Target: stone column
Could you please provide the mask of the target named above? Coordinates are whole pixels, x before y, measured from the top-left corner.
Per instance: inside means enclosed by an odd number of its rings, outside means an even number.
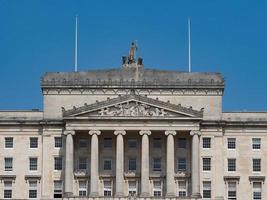
[[[65,171],[64,196],[67,197],[72,197],[73,195],[73,184],[74,162],[74,149],[73,136],[75,133],[75,131],[65,131],[64,134],[65,135],[66,135],[65,155]]]
[[[142,137],[141,155],[141,192],[140,196],[143,197],[149,197],[150,195],[149,188],[150,190],[149,184],[150,186],[149,179],[149,137],[147,136],[151,135],[151,131],[147,131],[140,131],[139,133]]]
[[[114,131],[114,133],[117,137],[116,140],[116,189],[115,196],[118,197],[123,197],[124,195],[124,145],[123,136],[127,133],[123,130],[118,130]]]
[[[200,172],[199,155],[199,137],[201,134],[201,132],[199,131],[191,131],[190,134],[192,137],[192,153],[191,160],[192,158],[191,171],[191,179],[192,189],[192,193],[191,197],[196,199],[201,198],[200,189],[200,175],[199,170]]]
[[[175,192],[176,190],[174,176],[175,167],[174,150],[174,136],[176,135],[176,131],[165,131],[165,135],[167,136],[167,141],[166,162],[166,197],[174,197],[176,196]]]
[[[98,197],[99,195],[99,145],[98,136],[102,133],[98,130],[90,130],[89,133],[90,136],[91,134],[91,158],[90,183],[90,196],[93,197]]]

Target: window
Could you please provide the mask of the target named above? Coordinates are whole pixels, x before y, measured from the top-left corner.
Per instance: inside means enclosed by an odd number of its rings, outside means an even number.
[[[187,190],[186,181],[178,181],[178,196],[181,197],[186,197],[187,195]]]
[[[86,197],[87,195],[87,181],[79,181],[79,196],[82,197]]]
[[[253,182],[253,200],[261,200],[262,198],[262,186],[261,182]]]
[[[203,181],[203,198],[206,199],[210,199],[211,197],[211,182],[209,181]]]
[[[110,159],[104,159],[104,168],[103,166],[104,170],[111,170],[112,168],[112,160]]]
[[[237,198],[236,192],[237,194],[236,189],[236,182],[228,182],[228,200],[236,200]]]
[[[128,192],[129,196],[136,196],[137,194],[137,182],[135,181],[128,181]]]
[[[5,148],[13,148],[13,137],[5,137]]]
[[[261,149],[261,138],[252,138],[252,149]]]
[[[135,171],[136,169],[136,158],[131,158],[130,157],[129,161],[128,165],[129,163],[128,167],[129,171]]]
[[[228,171],[236,171],[236,159],[228,159]]]
[[[210,171],[211,169],[211,158],[203,158],[203,171]]]
[[[158,197],[162,196],[162,192],[161,181],[153,181],[153,196]]]
[[[30,140],[30,148],[38,148],[38,138],[36,137],[31,137]]]
[[[260,172],[261,170],[261,159],[253,159],[253,171],[256,172]]]
[[[178,161],[178,166],[177,169],[178,167],[178,171],[185,171],[186,169],[186,158],[179,158]]]
[[[153,138],[153,148],[161,148],[161,138]]]
[[[7,157],[3,160],[5,160],[5,171],[12,171],[13,169],[13,158],[11,157]]]
[[[112,182],[110,181],[104,181],[104,196],[112,196]]]
[[[186,147],[187,143],[186,138],[178,138],[178,148],[181,148],[186,149]]]
[[[136,148],[137,146],[137,140],[135,139],[128,139],[128,148]]]
[[[11,199],[12,197],[12,181],[4,181],[4,199]]]
[[[54,160],[54,169],[57,170],[62,170],[62,161],[63,161],[62,157],[55,157]]]
[[[228,138],[227,141],[228,149],[236,149],[236,139],[234,138]]]
[[[85,157],[80,157],[79,160],[79,170],[86,170],[87,168],[87,158]]]
[[[36,158],[29,158],[29,170],[32,171],[37,171],[38,161],[38,159]]]
[[[112,148],[112,138],[104,138],[104,148]]]
[[[32,198],[37,198],[37,181],[29,181],[29,196],[30,200]]]
[[[88,140],[86,139],[79,139],[79,147],[82,148],[87,148],[88,146]]]
[[[54,198],[62,198],[62,185],[63,185],[61,180],[56,180],[58,181],[54,181]]]
[[[153,171],[161,171],[161,158],[154,158],[153,161]]]
[[[55,148],[62,148],[63,146],[63,144],[62,137],[55,137],[54,140],[55,144]]]
[[[211,138],[207,137],[203,137],[202,141],[203,143],[203,148],[211,148]]]

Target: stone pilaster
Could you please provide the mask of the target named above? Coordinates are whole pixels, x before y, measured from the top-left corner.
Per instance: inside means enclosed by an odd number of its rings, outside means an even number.
[[[192,171],[191,175],[192,189],[192,193],[191,197],[196,199],[201,198],[200,189],[200,175],[199,170],[200,172],[199,155],[199,137],[201,134],[201,132],[199,131],[191,131],[190,134],[192,137],[192,154],[191,158],[192,160],[191,171]]]
[[[149,137],[147,136],[151,135],[151,131],[146,130],[144,131],[140,131],[139,133],[142,137],[141,155],[141,192],[140,196],[143,197],[148,197],[150,196],[149,177]]]
[[[115,196],[118,197],[123,197],[124,195],[124,145],[123,136],[127,133],[123,130],[118,130],[114,131],[114,133],[117,137],[116,140],[116,189]]]
[[[91,161],[90,180],[90,196],[93,197],[98,197],[99,195],[99,143],[98,136],[102,133],[98,130],[90,130],[89,133],[90,136],[91,134]]]
[[[66,135],[65,155],[65,172],[64,191],[64,196],[67,197],[72,197],[73,195],[73,183],[74,177],[73,179],[74,167],[74,150],[73,135],[75,135],[75,131],[64,131],[64,135]]]
[[[176,190],[174,176],[175,165],[174,156],[174,136],[176,135],[176,131],[165,131],[165,135],[167,136],[167,141],[166,162],[166,197],[175,197]]]

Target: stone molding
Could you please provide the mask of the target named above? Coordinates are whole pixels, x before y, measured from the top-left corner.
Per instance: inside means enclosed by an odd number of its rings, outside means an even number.
[[[150,136],[151,135],[151,131],[147,130],[142,130],[140,131],[139,132],[139,133],[141,136],[146,135]]]
[[[101,134],[101,131],[97,130],[91,130],[87,133],[89,133],[90,136],[91,134],[91,136],[95,134],[98,136]]]
[[[115,130],[114,133],[114,135],[118,136],[116,135],[122,135],[122,136],[126,135],[126,131],[124,130]]]
[[[166,136],[171,135],[175,136],[177,133],[176,131],[168,130],[166,130],[165,133]]]

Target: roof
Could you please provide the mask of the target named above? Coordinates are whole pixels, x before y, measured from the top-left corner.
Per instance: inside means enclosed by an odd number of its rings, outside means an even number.
[[[43,77],[41,82],[42,88],[49,87],[57,87],[59,86],[64,87],[77,86],[90,87],[94,86],[109,87],[119,86],[124,87],[166,87],[170,86],[174,88],[176,87],[181,88],[181,87],[204,88],[224,88],[224,79],[220,73],[204,73],[196,72],[192,73],[176,71],[172,71],[153,69],[148,69],[143,67],[143,65],[135,65],[133,66],[125,67],[125,66],[118,68],[113,69],[97,70],[81,72],[51,72],[45,73]]]

